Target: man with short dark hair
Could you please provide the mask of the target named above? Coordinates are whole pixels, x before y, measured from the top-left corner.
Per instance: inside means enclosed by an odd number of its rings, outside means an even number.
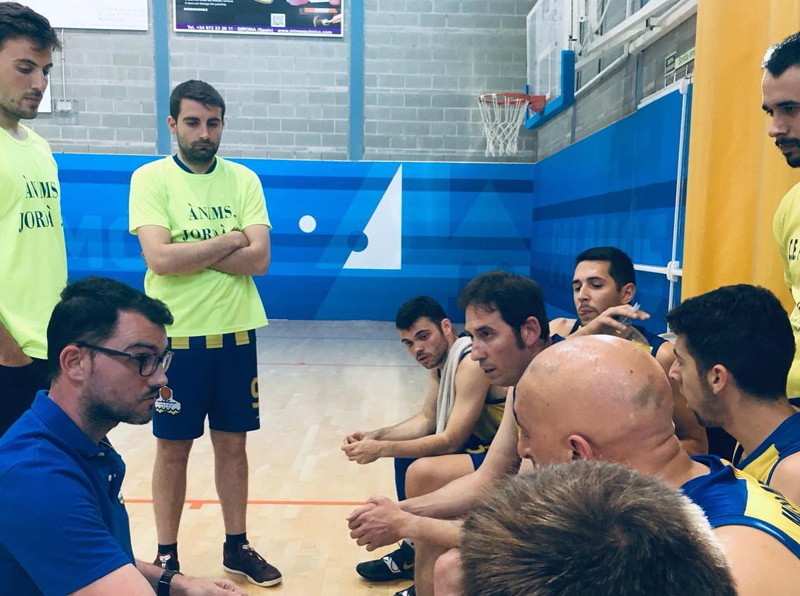
[[[49,391],[39,391],[31,408],[9,429],[0,442],[0,575],[3,593],[30,596],[97,596],[109,594],[131,596],[181,596],[231,596],[243,593],[230,581],[190,579],[133,558],[129,522],[121,489],[126,466],[105,435],[120,423],[145,424],[152,419],[154,403],[167,380],[165,373],[173,355],[167,348],[166,326],[173,322],[167,306],[113,279],[90,277],[66,287],[55,307],[47,329],[49,369],[53,380]]]
[[[543,293],[536,282],[523,276],[500,271],[492,271],[480,275],[468,283],[459,297],[459,307],[466,311],[466,331],[472,338],[471,359],[476,362],[489,382],[498,387],[509,387],[502,420],[483,464],[473,473],[456,479],[437,490],[397,503],[382,496],[371,496],[366,505],[353,511],[348,519],[352,538],[370,551],[405,537],[414,539],[416,552],[415,585],[399,592],[397,596],[432,596],[434,567],[439,556],[448,549],[457,549],[461,539],[461,525],[457,518],[467,513],[484,499],[485,490],[500,479],[519,470],[520,460],[516,451],[517,433],[512,411],[513,387],[531,361],[556,340],[550,334]],[[409,469],[409,483],[413,471]]]
[[[671,343],[634,322],[648,319],[650,315],[642,310],[634,311],[631,305],[636,292],[636,277],[632,260],[626,253],[615,247],[594,247],[584,251],[576,257],[572,285],[573,299],[578,319],[557,318],[550,322],[553,331],[566,338],[575,338],[588,335],[602,334],[617,335],[636,342],[646,347],[667,374],[675,359]],[[678,388],[675,384],[673,390],[674,409],[673,413],[677,436],[683,443],[686,450],[691,453],[705,453],[708,449],[707,435],[694,418]],[[726,451],[720,454],[730,457],[733,448],[733,441],[722,434],[722,444],[715,437],[714,448]]]
[[[800,167],[800,33],[796,33],[769,48],[763,60],[762,97],[762,109],[772,119],[768,133],[782,153],[791,168]],[[784,280],[792,295],[794,304],[790,317],[796,344],[793,366],[790,371],[786,390],[789,395],[800,395],[800,228],[800,183],[784,196],[773,218],[773,231],[783,266]]]
[[[61,48],[56,33],[45,17],[16,2],[0,2],[0,278],[2,285],[0,296],[0,386],[4,389],[0,404],[0,437],[31,404],[37,391],[48,387],[46,331],[47,321],[67,280],[66,253],[60,205],[60,189],[56,164],[48,143],[19,120],[36,118],[48,82],[53,50]]]
[[[648,355],[631,342],[609,336],[590,336],[563,342],[547,350],[531,364],[518,384],[514,412],[520,428],[518,452],[538,466],[570,462],[579,459],[612,461],[659,478],[683,493],[703,510],[725,551],[740,596],[781,596],[795,592],[800,578],[800,511],[780,493],[735,468],[728,462],[714,455],[688,456],[675,436],[672,421],[671,387],[661,367]]]
[[[169,126],[177,141],[177,154],[139,167],[131,179],[129,231],[138,236],[148,268],[145,278],[146,293],[167,303],[176,319],[167,329],[171,348],[180,354],[171,373],[171,392],[156,402],[153,429],[158,440],[153,479],[153,494],[159,550],[155,563],[170,569],[179,569],[177,542],[186,489],[188,459],[194,439],[202,437],[207,416],[215,458],[215,478],[225,525],[223,566],[229,572],[243,575],[255,585],[270,586],[280,583],[282,575],[250,546],[245,532],[248,488],[247,432],[260,428],[256,346],[256,329],[267,324],[265,310],[252,276],[266,274],[270,263],[270,224],[260,179],[249,169],[216,156],[224,126],[225,102],[217,90],[203,81],[190,80],[176,86],[170,97]]]
[[[523,474],[504,482],[465,520],[462,555],[466,596],[588,596],[737,596],[734,582],[724,554],[701,510],[687,498],[656,479],[615,464],[597,461],[578,461],[574,463],[544,467],[532,474]]]
[[[408,495],[413,497],[440,487],[479,468],[502,419],[505,400],[503,388],[491,385],[476,361],[469,358],[472,342],[469,337],[456,338],[452,323],[439,303],[428,296],[419,296],[404,303],[396,314],[396,327],[402,343],[419,364],[430,371],[428,392],[421,411],[401,423],[368,432],[358,431],[346,436],[342,449],[351,461],[366,464],[383,457],[394,457],[397,493],[399,501],[406,500],[406,474],[413,467],[410,477],[427,479],[409,486]],[[413,578],[414,552],[412,544],[404,540],[399,549],[380,559],[360,563],[355,569],[361,576],[372,581],[385,581],[402,578]]]
[[[722,427],[738,441],[741,451],[735,455],[734,465],[778,490],[795,503],[800,503],[800,417],[786,397],[785,387],[795,348],[791,325],[779,300],[768,289],[742,284],[721,288],[687,300],[667,314],[667,321],[677,337],[675,348],[676,360],[669,375],[677,382],[701,425]]]

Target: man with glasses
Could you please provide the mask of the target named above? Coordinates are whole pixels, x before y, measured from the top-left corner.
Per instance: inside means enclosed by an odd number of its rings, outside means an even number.
[[[49,370],[52,380],[50,391],[38,391],[33,404],[0,440],[0,579],[3,594],[92,596],[98,594],[124,594],[128,596],[178,595],[193,596],[230,596],[243,594],[230,580],[191,579],[133,558],[128,517],[121,489],[126,466],[107,438],[107,433],[121,422],[144,425],[151,420],[158,392],[167,382],[166,371],[172,359],[164,327],[174,321],[166,305],[112,279],[92,277],[64,288],[47,328]]]

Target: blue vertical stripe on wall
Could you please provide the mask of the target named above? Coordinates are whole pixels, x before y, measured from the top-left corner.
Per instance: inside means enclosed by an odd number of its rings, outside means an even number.
[[[349,0],[350,22],[350,77],[349,100],[349,132],[348,155],[350,160],[357,161],[363,159],[364,131],[364,106],[365,72],[364,54],[365,46],[365,28],[364,21],[365,15],[364,0]]]
[[[167,122],[169,111],[170,79],[169,40],[169,0],[153,0],[154,44],[154,53],[157,133],[157,153],[164,155],[171,153],[171,137]]]

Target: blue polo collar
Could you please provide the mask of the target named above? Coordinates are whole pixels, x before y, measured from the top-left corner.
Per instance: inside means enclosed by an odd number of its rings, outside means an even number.
[[[92,458],[111,449],[111,445],[106,438],[102,439],[99,445],[94,443],[56,403],[50,398],[48,391],[42,390],[37,393],[31,409],[51,432],[84,457]]]

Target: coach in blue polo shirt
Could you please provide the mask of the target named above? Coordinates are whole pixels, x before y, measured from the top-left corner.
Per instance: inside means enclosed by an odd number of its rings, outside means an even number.
[[[133,558],[128,519],[121,488],[126,466],[105,435],[120,422],[143,424],[150,422],[158,390],[168,382],[165,372],[173,355],[167,349],[165,326],[173,322],[167,306],[119,282],[95,276],[66,287],[48,325],[48,364],[52,380],[50,392],[39,391],[32,406],[0,439],[0,593],[18,596],[93,596],[98,595],[153,596],[154,589],[158,595],[227,596],[244,594],[231,581],[191,579]]]

